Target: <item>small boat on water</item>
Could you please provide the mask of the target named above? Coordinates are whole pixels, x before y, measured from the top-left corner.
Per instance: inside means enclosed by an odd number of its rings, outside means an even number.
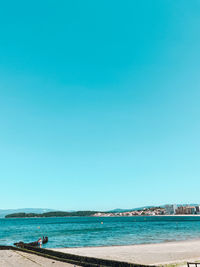
[[[40,241],[39,243],[40,238],[38,241],[31,242],[29,243],[25,243],[21,241],[13,244],[18,247],[23,247],[25,245],[37,247],[41,246],[40,245]],[[46,244],[48,241],[48,237],[43,237],[42,242],[42,244]]]

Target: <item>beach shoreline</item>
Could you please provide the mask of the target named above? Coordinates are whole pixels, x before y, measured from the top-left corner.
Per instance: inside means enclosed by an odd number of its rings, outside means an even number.
[[[49,248],[52,249],[65,249],[86,248],[99,248],[116,247],[124,247],[135,246],[152,245],[160,244],[171,243],[184,243],[195,241],[199,241],[200,243],[200,237],[196,238],[194,238],[183,240],[167,240],[159,242],[145,242],[147,243],[124,244],[116,245],[118,244],[113,245],[109,245],[89,246],[79,246],[63,247],[59,247]]]
[[[186,262],[190,261],[200,261],[200,239],[196,239],[192,240],[176,241],[159,243],[143,244],[133,245],[113,246],[91,247],[56,248],[52,248],[52,250],[83,256],[93,257],[97,258],[113,260],[122,261],[133,263],[151,265],[159,265],[178,264],[186,267]]]
[[[187,266],[187,262],[200,262],[200,239],[192,239],[194,240],[174,241],[170,241],[160,243],[142,244],[114,246],[83,247],[59,248],[50,248],[50,250],[81,256],[88,257],[125,262],[136,264],[148,265],[165,266],[169,265],[172,266]],[[64,265],[62,263],[43,258],[36,255],[29,254],[13,250],[0,250],[0,265],[5,264],[2,266],[12,266],[14,261],[17,265],[15,266],[20,266],[24,264],[28,266],[35,266],[33,263],[46,266],[51,266],[52,264],[59,267]],[[66,265],[71,267],[71,264]]]

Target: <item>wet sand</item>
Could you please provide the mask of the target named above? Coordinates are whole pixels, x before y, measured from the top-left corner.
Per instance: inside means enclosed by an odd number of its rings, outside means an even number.
[[[0,266],[5,267],[36,267],[40,266],[51,267],[51,266],[58,267],[74,267],[74,265],[57,261],[50,259],[38,256],[33,254],[25,253],[20,251],[8,250],[0,250]]]
[[[79,255],[100,258],[105,259],[109,259],[128,262],[133,263],[154,265],[160,265],[177,263],[181,265],[186,266],[186,262],[190,261],[200,261],[200,240],[194,240],[190,241],[185,241],[169,242],[157,244],[145,244],[139,245],[121,246],[99,247],[70,248],[56,248],[53,250]]]

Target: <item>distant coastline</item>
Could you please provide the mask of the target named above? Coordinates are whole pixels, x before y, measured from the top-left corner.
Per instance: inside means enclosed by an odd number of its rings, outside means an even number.
[[[144,207],[136,209],[128,210],[123,210],[117,209],[110,211],[93,211],[89,210],[83,211],[57,211],[55,210],[43,212],[29,212],[23,211],[11,213],[5,215],[5,218],[38,218],[61,217],[115,217],[120,217],[143,216],[200,216],[200,205],[196,204],[190,205],[180,205],[172,204],[174,205],[169,205],[153,207]]]
[[[9,214],[5,216],[6,220],[8,218],[41,218],[58,217],[79,217],[86,216],[84,217],[90,216],[96,213],[96,211],[84,211],[70,212],[54,211],[52,212],[47,212],[39,214],[40,213],[15,213]]]

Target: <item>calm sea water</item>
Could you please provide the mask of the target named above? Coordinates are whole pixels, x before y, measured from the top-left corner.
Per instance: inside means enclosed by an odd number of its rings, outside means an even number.
[[[49,241],[44,247],[71,247],[94,246],[123,245],[147,243],[153,243],[177,240],[195,239],[200,238],[200,217],[167,217],[149,217],[110,217],[106,218],[86,217],[50,218],[9,219],[0,219],[0,245],[13,245],[13,243],[21,240],[25,242],[29,242],[37,240],[40,236],[49,236]]]

